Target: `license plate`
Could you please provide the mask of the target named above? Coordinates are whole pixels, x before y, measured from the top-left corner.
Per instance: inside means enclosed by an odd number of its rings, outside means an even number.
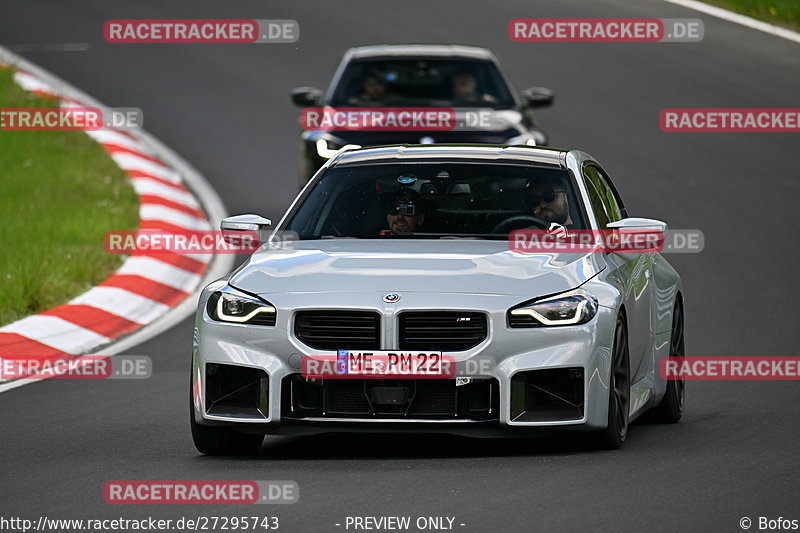
[[[357,376],[417,377],[424,376],[448,376],[453,374],[452,359],[445,360],[441,352],[377,351],[338,350],[337,354],[336,369],[337,374],[343,374]]]

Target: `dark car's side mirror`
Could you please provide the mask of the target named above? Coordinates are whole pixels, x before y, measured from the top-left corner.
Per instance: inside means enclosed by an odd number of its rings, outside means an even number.
[[[554,98],[554,91],[544,87],[531,87],[522,92],[522,95],[526,106],[530,108],[541,107],[552,105]]]
[[[298,88],[292,89],[290,93],[292,101],[295,105],[302,107],[310,107],[322,105],[323,99],[323,92],[319,89],[311,87],[302,87]]]

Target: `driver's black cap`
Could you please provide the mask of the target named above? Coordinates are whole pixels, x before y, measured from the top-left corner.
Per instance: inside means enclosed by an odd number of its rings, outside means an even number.
[[[423,201],[420,195],[414,189],[408,188],[400,188],[395,194],[388,207],[404,204],[413,204],[418,212],[424,212],[425,209]]]

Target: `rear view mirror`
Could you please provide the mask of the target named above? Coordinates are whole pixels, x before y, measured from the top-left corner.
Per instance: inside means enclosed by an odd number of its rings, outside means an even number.
[[[292,89],[290,93],[292,101],[296,106],[305,107],[321,106],[323,102],[323,92],[319,89],[311,87],[301,87],[299,88]]]
[[[554,100],[554,91],[544,87],[532,87],[523,91],[522,95],[526,106],[530,108],[543,107],[550,106]]]
[[[259,244],[266,242],[268,238],[271,224],[271,220],[265,218],[254,214],[244,214],[225,218],[221,221],[220,228],[223,233],[224,240],[230,244],[235,245],[239,244],[240,240],[236,234],[238,232],[256,232],[258,235]]]

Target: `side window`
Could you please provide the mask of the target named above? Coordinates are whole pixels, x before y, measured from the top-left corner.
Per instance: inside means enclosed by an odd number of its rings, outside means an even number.
[[[592,210],[593,211],[598,224],[599,229],[605,229],[607,225],[610,221],[606,212],[601,197],[594,184],[591,180],[587,179],[585,181]]]
[[[621,220],[624,216],[623,209],[619,204],[613,191],[606,178],[598,168],[592,165],[586,165],[584,168],[584,174],[590,191],[593,189],[605,215],[606,222],[600,225],[604,228],[606,223]],[[597,214],[597,209],[594,198],[592,201],[598,221],[600,217]]]

